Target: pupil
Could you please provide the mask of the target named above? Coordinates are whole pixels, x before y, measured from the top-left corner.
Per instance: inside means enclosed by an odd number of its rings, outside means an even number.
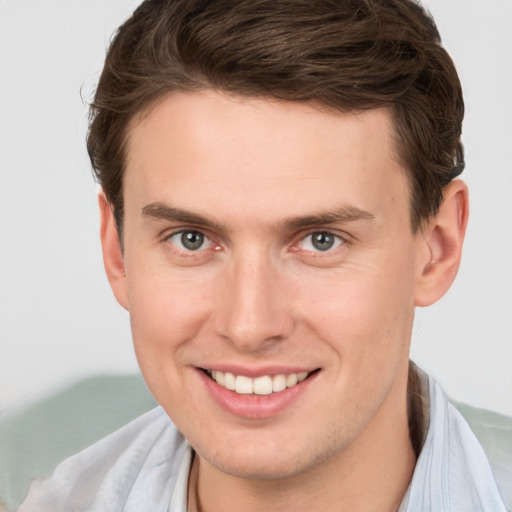
[[[334,243],[334,237],[327,233],[323,233],[314,233],[312,236],[312,243],[315,248],[321,251],[325,251],[333,247]]]
[[[188,231],[181,234],[181,241],[184,247],[190,250],[197,250],[202,246],[204,241],[204,237],[201,233],[193,231]]]

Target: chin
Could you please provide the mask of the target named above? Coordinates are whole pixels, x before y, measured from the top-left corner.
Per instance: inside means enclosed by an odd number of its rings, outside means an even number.
[[[242,448],[232,445],[230,449],[222,450],[212,454],[209,450],[203,452],[196,450],[199,455],[218,470],[226,474],[240,478],[260,480],[274,479],[285,479],[307,472],[314,467],[327,461],[332,456],[328,451],[315,453],[311,450],[302,450],[296,445],[290,446],[288,450],[284,447],[264,447],[256,442],[252,447],[246,445]]]
[[[292,461],[288,460],[283,460],[279,457],[273,457],[269,460],[264,459],[264,461],[261,456],[250,459],[241,460],[241,458],[225,457],[217,458],[208,461],[219,470],[226,474],[239,478],[259,480],[272,480],[292,477],[304,471],[297,460]]]

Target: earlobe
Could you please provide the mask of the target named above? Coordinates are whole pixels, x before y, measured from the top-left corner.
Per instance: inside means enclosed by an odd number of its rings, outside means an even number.
[[[446,187],[443,194],[443,200],[438,212],[425,226],[423,231],[424,249],[423,260],[420,264],[420,271],[415,292],[415,306],[427,306],[437,301],[447,292],[454,280],[458,271],[469,212],[469,203],[467,186],[461,180],[455,180]]]
[[[122,307],[128,310],[128,303],[126,289],[126,280],[123,256],[119,237],[113,212],[110,204],[101,190],[98,196],[100,215],[100,234],[105,271],[113,292],[117,300]]]

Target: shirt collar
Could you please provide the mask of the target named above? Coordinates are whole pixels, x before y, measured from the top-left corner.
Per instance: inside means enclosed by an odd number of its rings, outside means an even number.
[[[466,512],[470,510],[474,512],[506,512],[488,462],[483,450],[460,413],[452,406],[437,383],[420,370],[415,368],[420,377],[423,397],[428,410],[425,416],[428,420],[423,445],[411,481],[397,512],[416,512],[420,510],[437,511]],[[193,449],[188,444],[179,467],[178,474],[170,502],[168,512],[187,512],[188,481],[193,458]]]
[[[465,420],[449,401],[440,387],[432,377],[426,377],[427,387],[426,391],[429,402],[429,422],[424,443],[415,468],[412,479],[398,512],[415,512],[419,510],[461,512],[486,512],[491,510],[495,512],[507,512],[499,493],[488,461],[482,448]]]
[[[193,457],[193,449],[187,442],[187,446],[181,461],[178,472],[170,502],[168,512],[187,512],[187,507],[188,483]]]

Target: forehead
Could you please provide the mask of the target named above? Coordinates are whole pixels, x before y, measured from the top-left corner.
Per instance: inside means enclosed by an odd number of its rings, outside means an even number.
[[[241,98],[210,91],[195,92],[174,92],[159,101],[130,127],[127,144],[127,162],[124,188],[126,202],[134,200],[138,207],[154,201],[171,200],[173,205],[190,207],[193,201],[197,207],[217,204],[219,212],[227,209],[226,200],[232,208],[265,218],[271,214],[285,216],[297,209],[318,209],[323,205],[345,204],[367,209],[374,203],[382,202],[383,190],[389,194],[388,208],[398,201],[407,204],[409,195],[406,177],[397,160],[394,147],[394,131],[390,109],[383,108],[356,113],[333,113],[312,104],[267,99]],[[213,195],[219,198],[218,204]]]

